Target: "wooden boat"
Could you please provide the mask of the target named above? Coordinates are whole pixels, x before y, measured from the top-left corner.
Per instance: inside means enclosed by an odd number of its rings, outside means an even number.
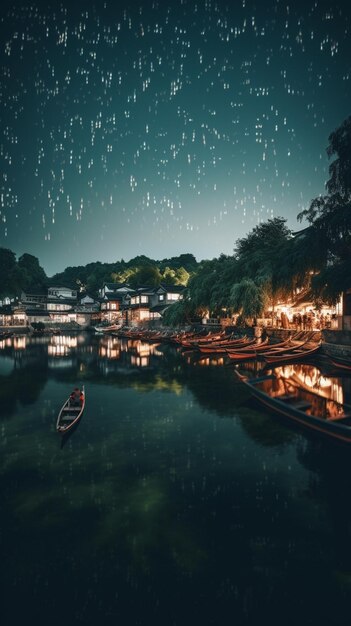
[[[279,354],[284,354],[292,352],[299,349],[307,343],[307,340],[300,339],[302,333],[299,333],[281,342],[271,343],[267,338],[263,341],[259,342],[255,341],[254,345],[247,347],[229,348],[226,351],[229,358],[236,361],[246,361],[260,358],[264,358],[265,354],[275,356]]]
[[[244,362],[256,359],[258,358],[258,354],[255,352],[235,352],[233,353],[227,352],[226,355],[228,357],[233,361],[238,362]]]
[[[98,326],[94,327],[95,331],[101,333],[108,333],[110,332],[119,330],[121,327],[120,325],[113,324],[109,326]]]
[[[299,360],[312,355],[316,354],[320,349],[320,342],[318,345],[314,344],[311,348],[307,344],[296,349],[285,351],[287,352],[272,354],[263,354],[262,357],[267,363],[274,363],[279,362],[283,363],[286,362]]]
[[[350,371],[351,373],[351,360],[346,358],[333,356],[329,356],[330,359],[334,366],[338,368],[342,369],[346,371]]]
[[[274,352],[280,348],[283,348],[287,351],[295,347],[293,343],[291,343],[291,339],[282,342],[276,343],[270,343],[268,338],[264,339],[266,340],[260,341],[255,340],[254,344],[247,349],[245,347],[240,349],[238,352],[246,352],[254,354],[258,353]],[[234,349],[228,348],[228,355],[237,352],[235,348]],[[298,345],[302,345],[300,342]]]
[[[215,335],[214,335],[210,333],[204,337],[200,338],[193,339],[189,338],[186,338],[180,341],[181,345],[187,347],[191,346],[195,346],[205,344],[209,344],[216,341],[223,340],[224,334],[224,332],[222,332]]]
[[[191,341],[197,345],[210,345],[225,344],[229,342],[233,342],[235,343],[244,341],[248,339],[247,335],[239,336],[234,336],[233,334],[227,335],[222,334],[221,336],[217,336],[217,339],[210,336],[198,338]]]
[[[295,342],[296,341],[288,343],[290,344],[283,346],[278,344],[267,346],[266,350],[262,351],[263,355],[274,356],[282,355],[294,352],[300,349],[308,343],[303,341]]]
[[[188,341],[197,340],[201,338],[204,338],[204,333],[202,329],[201,331],[196,333],[192,332],[187,332],[185,331],[171,334],[169,338],[172,343],[179,344],[183,341]],[[209,336],[208,332],[207,334],[207,338]]]
[[[82,403],[78,406],[71,405],[70,397],[66,400],[59,413],[56,424],[56,431],[62,434],[65,434],[71,430],[77,424],[81,417],[84,411],[86,395],[84,385],[82,388],[83,399]]]
[[[294,380],[273,374],[250,379],[235,370],[235,374],[239,379],[249,390],[252,396],[268,409],[311,430],[327,436],[332,439],[351,444],[351,407],[320,395],[301,386]]]
[[[273,344],[269,344],[268,338],[262,341],[256,339],[251,345],[235,348],[228,348],[225,350],[226,354],[230,359],[237,360],[242,360],[253,359],[257,357],[259,353],[266,351],[271,349]]]
[[[247,340],[242,340],[234,342],[230,341],[230,342],[218,344],[210,345],[202,345],[194,346],[195,349],[201,352],[206,353],[225,353],[229,350],[249,349],[249,346],[253,345],[257,345],[257,339]]]

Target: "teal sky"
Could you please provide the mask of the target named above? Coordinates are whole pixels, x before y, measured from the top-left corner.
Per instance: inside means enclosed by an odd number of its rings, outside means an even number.
[[[6,2],[1,11],[1,167],[0,246],[36,255],[49,276],[69,266],[96,261],[112,261],[144,254],[156,259],[191,252],[199,259],[232,253],[235,242],[261,221],[284,215],[293,231],[301,228],[295,217],[323,188],[328,177],[327,136],[351,113],[351,43],[350,10],[344,2],[235,1],[136,2],[123,5],[107,2]]]

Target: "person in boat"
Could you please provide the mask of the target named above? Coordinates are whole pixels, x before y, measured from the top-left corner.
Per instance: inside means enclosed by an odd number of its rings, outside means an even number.
[[[83,393],[77,386],[72,392],[70,395],[70,402],[71,406],[81,406],[83,402]]]

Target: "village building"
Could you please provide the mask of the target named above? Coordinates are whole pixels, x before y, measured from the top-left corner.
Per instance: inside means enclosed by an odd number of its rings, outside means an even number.
[[[13,321],[13,311],[12,307],[10,303],[4,303],[0,308],[0,326],[7,326],[12,325]]]
[[[152,297],[154,293],[153,288],[144,287],[140,287],[130,294],[130,301],[129,305],[125,310],[125,319],[126,325],[139,325],[143,324],[151,319],[150,308],[152,305]]]
[[[155,320],[160,319],[167,308],[182,299],[184,294],[185,288],[183,285],[168,285],[161,283],[159,287],[155,291],[155,292],[150,310],[151,319]]]
[[[78,297],[78,292],[69,288],[63,287],[51,287],[48,289],[35,290],[34,292],[22,292],[18,301],[12,303],[4,308],[0,309],[0,324],[4,325],[21,326],[29,326],[40,322],[47,326],[64,325],[78,326],[85,327],[90,325],[93,317],[99,318],[100,305],[98,301],[87,294],[80,294]]]
[[[20,303],[24,310],[26,317],[26,323],[29,325],[41,322],[46,325],[68,323],[76,323],[76,314],[74,307],[77,302],[77,291],[63,287],[51,287],[46,290],[35,291],[35,293],[21,292]]]
[[[95,324],[100,321],[100,302],[88,294],[83,294],[78,297],[77,304],[75,305],[76,319],[77,324],[82,327],[87,327]]]
[[[160,322],[164,312],[168,307],[182,299],[185,287],[181,285],[166,285],[161,283],[159,287],[149,288],[151,287],[141,287],[134,291],[130,296],[130,305],[125,310],[125,321],[127,325],[141,325],[147,322]]]
[[[104,283],[99,291],[99,298],[94,298],[88,294],[78,294],[77,290],[64,287],[51,287],[28,292],[23,291],[18,301],[3,305],[0,309],[0,324],[4,326],[10,325],[29,326],[33,324],[42,323],[46,326],[67,325],[83,327],[93,326],[101,323],[127,325],[140,325],[152,323],[159,323],[166,308],[183,298],[184,287],[179,285],[170,285],[162,284],[157,287],[151,287],[145,286],[134,289],[124,283]]]
[[[23,293],[17,301],[4,300],[0,309],[0,326],[27,326],[40,322],[48,326],[67,324],[83,328],[103,323],[125,325],[155,325],[159,324],[166,309],[183,298],[185,287],[181,285],[169,285],[162,282],[158,287],[142,286],[135,289],[124,283],[105,283],[101,287],[98,298],[66,287],[51,287]],[[264,316],[257,321],[260,326],[289,329],[310,330],[351,330],[351,288],[343,293],[338,303],[334,306],[323,304],[316,308],[309,289],[297,291],[294,296],[267,309]],[[220,320],[221,324],[235,324],[235,318],[229,317]],[[203,324],[215,321],[218,325],[219,320],[204,319]]]
[[[130,301],[130,295],[134,290],[124,283],[104,283],[99,292],[100,312],[101,310],[100,321],[110,324],[122,324],[124,320],[123,314],[125,310],[129,305]]]
[[[111,324],[137,325],[141,325],[152,322],[160,322],[165,309],[182,298],[185,287],[180,285],[170,285],[162,284],[158,287],[143,286],[133,289],[127,284],[123,283],[104,283],[99,291],[99,295],[101,308],[101,321]]]

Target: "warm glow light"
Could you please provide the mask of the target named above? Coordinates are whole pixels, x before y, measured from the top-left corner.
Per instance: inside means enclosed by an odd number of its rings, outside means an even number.
[[[16,350],[22,350],[26,348],[26,342],[27,344],[26,337],[24,336],[20,336],[18,337],[14,337],[13,345]]]
[[[49,343],[48,348],[48,355],[56,357],[59,356],[65,356],[69,354],[69,347],[65,345],[50,345]]]
[[[53,335],[50,340],[53,345],[63,345],[69,348],[76,348],[78,344],[78,341],[76,336],[63,335]]]
[[[341,383],[338,382],[338,379],[327,377],[321,374],[319,369],[313,366],[299,363],[281,366],[275,369],[276,373],[281,375],[287,379],[293,379],[301,385],[322,396],[343,403],[343,389]]]

